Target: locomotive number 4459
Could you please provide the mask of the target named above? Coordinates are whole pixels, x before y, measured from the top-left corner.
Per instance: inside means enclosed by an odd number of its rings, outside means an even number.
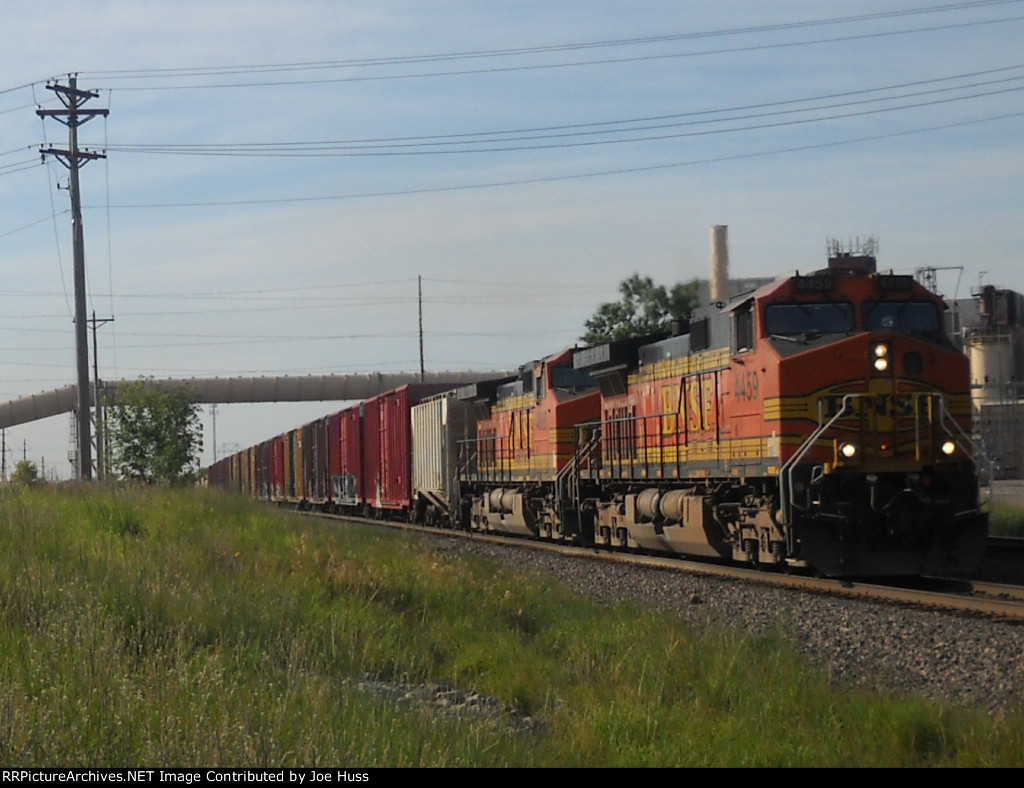
[[[737,373],[734,378],[734,396],[737,401],[753,401],[759,399],[759,383],[758,374],[755,370]]]

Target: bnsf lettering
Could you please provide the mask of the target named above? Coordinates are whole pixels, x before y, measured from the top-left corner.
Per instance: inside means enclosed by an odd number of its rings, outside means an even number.
[[[699,378],[691,378],[686,381],[686,385],[688,408],[688,428],[692,431],[698,431],[702,429],[701,418],[701,391]]]
[[[662,433],[666,435],[671,435],[676,433],[678,429],[678,412],[681,405],[681,386],[666,386],[661,389],[662,405]]]
[[[703,426],[706,429],[713,427],[715,420],[715,378],[713,375],[703,376],[702,383],[702,398],[704,422]]]
[[[853,413],[857,413],[857,403],[859,403],[860,413],[870,412],[882,417],[902,417],[914,415],[915,400],[916,396],[912,394],[895,395],[883,393],[868,397],[860,397],[855,401]],[[823,398],[825,405],[825,417],[833,417],[842,409],[843,395],[829,395]]]

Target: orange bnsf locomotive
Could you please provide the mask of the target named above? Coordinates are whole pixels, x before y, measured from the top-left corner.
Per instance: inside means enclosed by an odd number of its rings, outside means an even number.
[[[462,521],[474,530],[500,532],[545,538],[590,541],[589,530],[582,527],[576,492],[578,488],[580,425],[595,425],[601,414],[601,398],[592,376],[573,367],[573,350],[565,351],[521,367],[519,378],[492,387],[470,386],[456,392],[457,399],[472,401],[479,415],[475,439],[463,441],[464,449],[458,466]]]
[[[402,388],[379,396],[388,408],[356,405],[211,467],[209,481],[292,504],[613,548],[630,548],[787,567],[809,567],[826,575],[969,575],[984,553],[988,518],[980,506],[976,451],[968,437],[971,413],[967,359],[946,337],[943,301],[907,276],[877,273],[874,256],[836,253],[826,269],[806,275],[795,274],[696,314],[676,336],[624,340],[555,354],[520,367],[519,375],[442,392]]]
[[[576,366],[593,374],[602,390],[600,436],[585,445],[579,456],[580,508],[592,519],[594,543],[742,560],[762,564],[809,566],[827,575],[967,574],[981,558],[987,534],[987,516],[979,507],[975,450],[968,436],[971,419],[968,360],[946,337],[943,301],[907,276],[877,273],[874,256],[837,254],[821,272],[786,277],[691,321],[687,333],[649,344],[620,342],[577,351]]]

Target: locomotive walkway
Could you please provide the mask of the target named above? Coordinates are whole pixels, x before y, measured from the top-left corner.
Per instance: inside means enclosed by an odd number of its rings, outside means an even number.
[[[362,400],[404,385],[417,383],[458,386],[481,381],[512,376],[513,372],[496,370],[411,373],[367,373],[340,375],[312,376],[199,378],[156,380],[147,381],[154,385],[172,390],[184,385],[194,390],[198,402],[206,404],[317,401],[355,401]],[[0,404],[0,430],[74,411],[77,403],[77,386],[70,386],[13,400]],[[105,401],[114,401],[118,385],[134,383],[138,381],[102,381],[101,386]]]

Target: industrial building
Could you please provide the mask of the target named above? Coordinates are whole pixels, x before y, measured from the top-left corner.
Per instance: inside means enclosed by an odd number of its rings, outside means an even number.
[[[996,479],[1024,479],[1024,295],[1011,290],[988,285],[977,288],[971,299],[957,300],[951,304],[953,321],[951,328],[955,340],[962,345],[970,360],[972,399],[974,410],[974,433],[984,452],[994,463],[993,474]]]

